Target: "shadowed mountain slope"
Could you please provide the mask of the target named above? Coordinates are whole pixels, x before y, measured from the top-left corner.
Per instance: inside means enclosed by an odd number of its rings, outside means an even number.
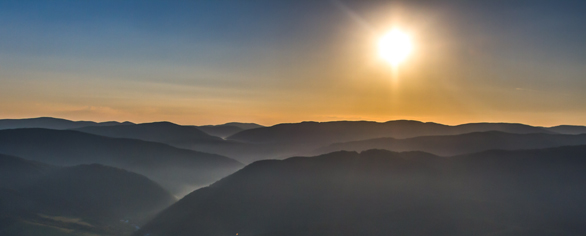
[[[337,152],[315,157],[294,157],[282,161],[272,160],[256,162],[208,187],[195,191],[161,213],[134,235],[272,235],[296,236],[363,235],[528,235],[585,235],[586,227],[582,224],[586,219],[586,204],[582,199],[586,188],[586,146],[577,146],[535,150],[511,151],[490,151],[463,156],[444,158],[421,152],[398,153],[381,150],[371,150],[360,153],[352,152]]]
[[[54,167],[12,156],[0,155],[2,182],[6,182],[10,188],[0,188],[0,234],[5,235],[21,235],[35,225],[41,229],[40,233],[52,228],[60,228],[69,231],[78,230],[97,233],[105,233],[109,235],[117,235],[122,231],[131,232],[135,229],[130,225],[120,224],[121,219],[128,220],[134,224],[142,224],[164,208],[175,202],[175,198],[156,183],[141,175],[116,168],[95,164],[70,167]],[[29,175],[25,180],[22,175]]]
[[[242,164],[229,158],[223,156],[176,148],[165,144],[129,139],[123,139],[109,138],[76,131],[65,130],[31,129],[0,130],[0,152],[50,164],[66,166],[97,163],[126,169],[146,176],[154,180],[176,195],[180,195],[185,191],[190,191],[199,186],[208,184],[241,168]]]
[[[139,221],[145,216],[151,216],[174,202],[175,198],[156,183],[141,175],[117,168],[95,164],[66,167],[48,174],[22,188],[22,192],[36,201],[63,211],[60,215],[74,215],[89,218],[108,219],[112,222],[116,222],[127,217]]]
[[[101,123],[90,121],[72,121],[64,119],[55,118],[47,117],[42,117],[38,118],[18,119],[4,119],[0,120],[0,129],[34,128],[61,129],[71,129],[89,126],[106,126],[127,125],[134,123],[128,122],[116,122],[112,121],[108,122],[99,122]]]
[[[422,151],[444,156],[450,156],[483,151],[493,149],[503,149],[507,150],[544,148],[574,145],[586,145],[586,134],[580,135],[569,135],[538,133],[528,134],[517,134],[494,131],[477,132],[458,135],[436,136],[427,136],[404,139],[383,138],[341,143],[337,143],[317,149],[315,152],[319,154],[332,152],[341,150],[352,151],[360,151],[372,149],[385,149],[393,151]]]
[[[45,164],[44,163],[29,161],[18,157],[0,154],[0,188],[9,188],[22,185],[22,184],[27,183],[34,179],[36,179],[41,176],[56,168],[56,167]]]

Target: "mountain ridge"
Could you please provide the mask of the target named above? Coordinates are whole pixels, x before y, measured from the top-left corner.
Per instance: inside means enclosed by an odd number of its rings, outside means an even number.
[[[49,117],[40,117],[36,118],[14,119],[0,119],[0,130],[5,129],[32,128],[64,129],[70,129],[83,127],[90,126],[104,126],[127,125],[135,124],[134,123],[126,121],[125,122],[109,121],[105,122],[83,121],[73,121],[65,119]]]
[[[545,148],[561,146],[578,145],[586,144],[586,134],[578,134],[574,135],[560,134],[537,133],[519,134],[496,131],[484,131],[453,135],[423,136],[403,139],[387,138],[380,138],[363,140],[350,142],[336,143],[317,149],[313,152],[316,154],[332,152],[338,150],[359,151],[371,149],[385,149],[393,151],[412,151],[417,150],[431,153],[443,156],[450,156],[493,149],[504,149],[508,150]]]

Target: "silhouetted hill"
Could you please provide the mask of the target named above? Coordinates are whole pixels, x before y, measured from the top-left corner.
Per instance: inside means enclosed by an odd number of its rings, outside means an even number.
[[[151,216],[174,202],[175,198],[153,181],[141,175],[116,168],[96,164],[68,167],[52,172],[23,188],[22,192],[36,201],[62,211],[60,215],[70,215],[79,216],[88,219],[102,220],[106,219],[111,222],[117,222],[122,219],[132,219],[136,221],[143,220],[145,216]]]
[[[118,234],[122,231],[131,232],[135,229],[131,224],[142,224],[161,210],[175,202],[175,198],[156,183],[141,175],[116,168],[95,164],[70,167],[50,167],[45,164],[27,161],[21,158],[10,156],[1,156],[2,166],[0,174],[10,188],[0,188],[0,234],[5,235],[22,235],[35,225],[40,228],[39,235],[51,228],[60,228],[66,231],[79,230],[96,233]],[[129,224],[121,224],[119,220],[129,220]],[[24,180],[22,176],[28,174]]]
[[[485,132],[477,132],[458,135],[427,136],[404,139],[382,138],[333,144],[320,148],[315,151],[317,154],[326,153],[342,150],[351,151],[360,151],[372,149],[385,149],[393,151],[422,151],[444,156],[456,155],[483,151],[493,149],[503,149],[507,150],[544,148],[573,145],[586,145],[586,134],[582,135],[569,135],[538,133],[528,134],[516,134],[497,131],[489,131]]]
[[[556,132],[549,131],[543,127],[539,127],[522,124],[514,123],[467,123],[469,124],[464,124],[453,126],[448,126],[453,128],[455,134],[459,134],[475,132],[492,131],[499,131],[504,132],[521,134],[540,133],[554,133]]]
[[[225,138],[232,135],[242,131],[244,130],[265,127],[254,123],[247,123],[231,122],[226,124],[218,125],[212,125],[198,126],[198,130],[199,129],[211,135],[216,136],[223,138]]]
[[[242,131],[246,130],[236,126],[224,125],[208,125],[206,126],[198,126],[197,128],[206,133],[210,135],[216,136],[218,137],[225,138],[232,135]]]
[[[371,150],[360,153],[342,151],[315,157],[294,157],[282,161],[272,160],[256,162],[210,186],[195,191],[161,213],[134,235],[279,235],[290,236],[321,235],[451,235],[586,235],[586,204],[582,199],[586,191],[586,146],[547,149],[514,151],[491,151],[449,158],[444,158],[421,152],[399,153],[381,150]]]
[[[97,163],[126,169],[146,176],[154,180],[176,195],[180,195],[185,191],[190,191],[198,186],[206,185],[239,169],[243,165],[238,162],[223,156],[176,148],[165,144],[129,139],[110,138],[69,130],[29,129],[14,129],[12,130],[0,130],[0,152],[50,164],[66,166]]]
[[[265,126],[254,123],[248,123],[234,122],[230,122],[223,125],[236,126],[238,127],[246,130],[251,129],[260,128],[265,127]]]
[[[61,129],[71,129],[89,126],[104,126],[127,125],[134,123],[128,122],[116,122],[112,121],[108,122],[99,122],[101,123],[90,121],[72,121],[64,119],[55,118],[47,117],[42,117],[38,118],[18,119],[4,119],[0,120],[0,129],[34,128]]]
[[[39,176],[43,175],[56,168],[56,167],[45,164],[44,163],[29,161],[18,157],[0,154],[0,188],[9,188],[27,183],[34,179],[38,178]]]
[[[94,127],[86,127],[75,130],[79,131],[108,137],[121,138],[127,138],[164,143],[175,147],[180,148],[234,157],[239,161],[248,161],[250,156],[254,160],[267,158],[271,158],[272,154],[282,152],[281,147],[276,146],[248,144],[234,141],[226,140],[216,136],[210,135],[213,134],[221,136],[221,134],[213,132],[233,131],[237,130],[242,132],[242,129],[234,126],[224,125],[209,127],[182,126],[167,122],[158,122],[154,123],[140,124],[128,126]],[[209,135],[203,131],[211,131]],[[243,125],[253,126],[253,124],[245,124]]]
[[[127,138],[148,141],[164,143],[176,146],[177,145],[202,142],[217,141],[222,141],[222,139],[218,137],[210,135],[193,126],[182,126],[168,122],[155,122],[124,126],[110,126],[106,127],[102,126],[94,127],[86,127],[77,129],[75,130],[108,137],[121,138]]]
[[[227,139],[238,141],[254,143],[281,143],[285,142],[292,143],[331,143],[360,140],[372,138],[390,137],[397,138],[407,138],[420,136],[439,135],[450,135],[474,132],[491,131],[499,131],[513,133],[554,133],[540,127],[536,127],[520,124],[496,123],[484,123],[466,124],[455,126],[450,126],[429,122],[425,123],[417,121],[398,120],[383,123],[364,121],[309,122],[305,122],[292,124],[281,124],[269,127],[247,130],[234,135]]]
[[[560,125],[562,126],[558,126],[547,128],[547,129],[554,132],[564,134],[586,134],[586,126],[578,126],[564,125]]]

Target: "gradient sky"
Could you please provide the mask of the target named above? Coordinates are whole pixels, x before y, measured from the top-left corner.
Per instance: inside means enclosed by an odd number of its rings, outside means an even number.
[[[231,121],[252,122],[268,125],[286,122],[344,120],[376,120],[412,119],[450,124],[485,121],[526,123],[535,125],[586,124],[586,1],[499,1],[346,1],[342,0],[160,1],[103,0],[99,1],[46,1],[0,0],[0,118],[17,118],[49,116],[78,120],[147,122],[166,120],[182,124],[217,124]],[[399,28],[410,34],[414,42],[414,53],[396,70],[378,57],[377,40],[392,28]]]

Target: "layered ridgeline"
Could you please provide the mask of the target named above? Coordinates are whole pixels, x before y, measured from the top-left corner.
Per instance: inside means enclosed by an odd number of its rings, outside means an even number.
[[[219,137],[211,135],[201,130],[201,127],[191,126],[183,126],[168,122],[157,122],[155,123],[147,123],[128,126],[113,126],[105,127],[101,126],[80,128],[75,130],[87,133],[109,137],[118,138],[126,138],[163,143],[179,148],[210,153],[232,157],[239,161],[242,160],[241,156],[257,156],[266,157],[260,154],[266,152],[263,150],[274,148],[269,146],[257,145],[225,140]],[[209,131],[217,128],[210,127],[202,129]],[[234,126],[240,131],[245,129]]]
[[[242,162],[248,163],[256,160],[267,159],[280,159],[295,155],[306,155],[315,154],[314,150],[335,143],[377,138],[393,138],[400,139],[433,135],[456,135],[474,132],[499,131],[514,134],[531,134],[535,133],[548,134],[558,134],[552,130],[574,133],[580,131],[580,126],[573,126],[569,129],[536,127],[520,124],[494,123],[479,123],[450,126],[434,123],[426,123],[415,121],[391,121],[383,123],[360,121],[343,121],[339,122],[307,122],[292,124],[281,124],[270,127],[260,127],[254,124],[231,123],[218,126],[182,126],[166,122],[151,123],[128,126],[87,127],[76,130],[110,137],[129,138],[166,143],[172,146],[228,156]],[[558,145],[549,144],[530,146],[518,146],[494,145],[494,147],[482,148],[480,144],[471,147],[479,147],[465,150],[478,151],[493,148],[524,148],[547,147],[576,144],[575,141]],[[210,134],[221,136],[226,134],[216,133],[223,128],[237,126],[246,129],[223,140]]]
[[[450,126],[436,123],[402,120],[381,123],[368,121],[347,121],[325,122],[307,122],[288,124],[281,124],[269,127],[247,130],[227,138],[231,140],[253,143],[303,143],[328,144],[338,142],[350,141],[384,137],[405,138],[434,135],[453,135],[473,132],[492,131],[499,131],[513,133],[554,133],[544,128],[520,124],[498,123],[474,123],[455,126]]]
[[[183,126],[168,122],[156,122],[154,123],[147,123],[125,126],[107,126],[109,127],[99,126],[87,127],[76,129],[78,131],[104,136],[118,138],[126,138],[142,140],[169,144],[175,146],[184,146],[193,143],[207,143],[222,142],[223,140],[218,137],[210,135],[193,126]]]
[[[456,135],[474,132],[497,131],[518,134],[543,133],[548,134],[556,134],[549,128],[537,127],[521,124],[499,123],[475,123],[451,126],[434,123],[425,123],[417,121],[398,120],[381,123],[365,121],[312,122],[306,122],[290,124],[281,124],[269,127],[245,130],[227,138],[229,140],[259,146],[265,148],[256,155],[250,155],[244,151],[239,153],[221,153],[245,162],[250,162],[256,160],[268,158],[282,158],[293,155],[312,154],[315,149],[339,142],[346,142],[377,138],[393,138],[400,139],[434,135]],[[209,149],[200,149],[212,152],[216,151]]]
[[[241,131],[260,126],[255,124],[241,123],[229,123],[225,125],[215,126],[204,126],[200,127],[192,126],[183,126],[167,122],[156,122],[125,126],[110,126],[108,127],[100,126],[79,128],[74,130],[87,133],[116,138],[127,138],[164,143],[176,147],[234,157],[238,160],[248,160],[242,157],[260,158],[270,158],[276,153],[280,152],[280,146],[256,144],[251,144],[227,140],[209,134],[218,134],[218,132],[232,131]]]
[[[564,125],[560,125],[562,126],[557,126],[548,128],[548,130],[559,133],[564,134],[586,134],[586,126],[580,126]]]
[[[121,168],[144,175],[160,184],[174,194],[180,196],[187,193],[200,186],[206,185],[232,173],[242,167],[241,163],[223,156],[176,148],[165,144],[129,139],[110,138],[71,130],[27,129],[14,129],[10,130],[0,130],[0,152],[25,158],[31,160],[57,165],[66,166],[97,163]]]
[[[156,213],[175,202],[175,198],[156,183],[141,175],[116,168],[96,164],[67,167],[57,167],[30,161],[17,157],[0,154],[0,235],[12,236],[21,235],[82,235],[87,232],[93,235],[123,235],[134,231],[137,226],[152,218]]]
[[[259,125],[254,123],[247,123],[231,122],[226,124],[218,125],[213,125],[197,126],[197,128],[211,135],[223,138],[225,138],[237,133],[245,130],[264,127],[264,126]]]
[[[315,150],[315,154],[320,154],[343,150],[350,151],[362,151],[372,149],[384,149],[394,151],[422,151],[444,156],[458,155],[463,154],[484,151],[492,149],[501,149],[508,150],[546,148],[573,145],[586,145],[586,134],[575,135],[553,134],[542,133],[520,134],[507,133],[498,131],[488,131],[486,132],[478,132],[456,135],[425,136],[405,139],[385,138],[381,138],[332,144]]]
[[[582,200],[586,191],[586,146],[573,146],[548,149],[513,151],[488,151],[474,154],[445,158],[421,152],[409,152],[399,153],[381,150],[371,150],[360,153],[352,152],[337,152],[315,157],[296,157],[283,160],[269,160],[256,162],[210,186],[193,192],[161,213],[134,235],[140,236],[177,235],[279,235],[283,236],[376,235],[497,235],[586,235],[586,203]]]
[[[130,125],[134,123],[129,122],[117,122],[113,121],[105,122],[81,121],[74,121],[63,119],[47,117],[38,117],[40,118],[16,119],[0,119],[0,129],[34,128],[61,129],[71,129],[89,126],[105,126],[126,125]]]
[[[192,144],[205,144],[228,143],[221,138],[249,129],[258,128],[263,126],[250,123],[228,123],[223,125],[193,126],[183,126],[168,122],[156,122],[154,123],[147,123],[125,126],[94,126],[79,128],[75,130],[89,133],[111,137],[122,138],[128,138],[165,143],[175,146],[182,147],[188,146]]]

